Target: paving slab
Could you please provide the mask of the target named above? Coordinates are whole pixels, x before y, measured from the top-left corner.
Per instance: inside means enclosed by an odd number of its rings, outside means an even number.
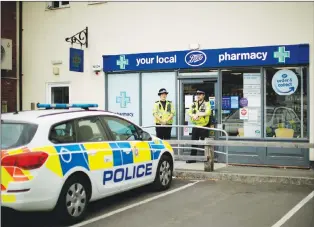
[[[200,162],[188,164],[184,162],[179,162],[175,164],[175,176],[180,178],[197,179],[206,179],[225,180],[248,183],[259,183],[263,182],[274,183],[290,184],[299,185],[314,185],[314,170],[298,169],[289,169],[277,168],[259,167],[237,166],[228,165],[227,167],[224,163],[214,163],[214,172],[204,172],[204,164]]]

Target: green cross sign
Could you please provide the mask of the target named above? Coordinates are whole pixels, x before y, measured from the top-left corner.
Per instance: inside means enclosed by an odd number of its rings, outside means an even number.
[[[286,51],[285,48],[286,47],[278,47],[278,51],[276,52],[274,52],[274,58],[277,58],[279,63],[285,63],[285,59],[288,58],[290,58],[290,51]]]
[[[117,96],[116,99],[116,103],[119,103],[121,108],[126,108],[128,103],[131,103],[130,97],[127,96],[125,91],[121,91],[123,92],[120,92],[120,96]]]
[[[128,61],[129,60],[125,58],[125,55],[121,55],[119,60],[117,60],[117,64],[120,68],[121,69],[125,69],[125,66],[129,64]]]

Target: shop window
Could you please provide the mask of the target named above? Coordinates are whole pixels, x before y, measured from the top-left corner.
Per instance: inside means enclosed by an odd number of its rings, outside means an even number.
[[[140,119],[140,101],[139,103],[140,95],[139,91],[140,87],[140,80],[139,73],[127,73],[125,74],[108,74],[108,87],[107,91],[108,103],[108,110],[122,116],[135,123],[139,125]]]
[[[152,73],[142,73],[142,85],[149,84],[149,86],[142,86],[142,110],[141,108],[142,114],[142,125],[145,126],[154,125],[154,118],[152,112],[155,101],[161,100],[158,94],[159,89],[165,88],[169,93],[166,99],[172,101],[172,103],[175,107],[177,106],[176,99],[176,74],[173,72],[156,72]],[[147,128],[146,131],[150,133],[155,134],[155,128]],[[176,136],[176,130],[174,127],[171,131],[171,136],[174,137]],[[173,124],[176,125],[176,115],[173,120]]]
[[[307,68],[295,67],[284,68],[269,68],[265,69],[266,79],[265,109],[265,122],[264,124],[266,137],[287,138],[304,138],[308,137],[308,113],[307,96],[308,92],[307,87],[307,81],[308,77],[307,72]]]
[[[260,69],[242,69],[222,70],[222,121],[223,129],[227,132],[229,136],[246,137],[261,138],[262,123],[261,119],[262,107],[262,99],[261,90],[262,83]]]

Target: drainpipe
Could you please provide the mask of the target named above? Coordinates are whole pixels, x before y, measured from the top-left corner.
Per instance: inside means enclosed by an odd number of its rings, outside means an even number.
[[[21,0],[19,3],[19,37],[19,71],[19,105],[20,112],[21,111],[23,107],[22,98],[23,91],[22,90],[22,56],[22,30],[23,32],[22,23],[22,6],[23,2]]]

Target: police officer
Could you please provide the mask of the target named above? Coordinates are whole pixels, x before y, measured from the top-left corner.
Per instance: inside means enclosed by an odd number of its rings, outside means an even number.
[[[165,88],[161,88],[158,93],[159,97],[160,95],[160,100],[155,102],[154,104],[153,111],[154,120],[156,125],[172,125],[173,121],[173,117],[175,116],[175,111],[174,106],[172,102],[168,100],[166,100],[168,93],[166,89]],[[161,139],[170,140],[171,136],[171,132],[172,128],[170,127],[156,127],[156,136]]]
[[[200,90],[198,90],[196,94],[197,94],[198,99],[191,106],[188,112],[189,115],[191,119],[192,124],[196,125],[194,126],[208,127],[210,123],[211,107],[210,102],[206,101],[205,100],[205,92]],[[207,137],[209,137],[209,130],[198,128],[193,128],[192,131],[192,140],[199,140],[199,139],[203,140]],[[191,156],[196,156],[197,152],[197,150],[192,148],[191,152]],[[191,163],[196,162],[195,160],[190,160],[186,163]],[[198,147],[194,145],[193,145],[192,147]]]

